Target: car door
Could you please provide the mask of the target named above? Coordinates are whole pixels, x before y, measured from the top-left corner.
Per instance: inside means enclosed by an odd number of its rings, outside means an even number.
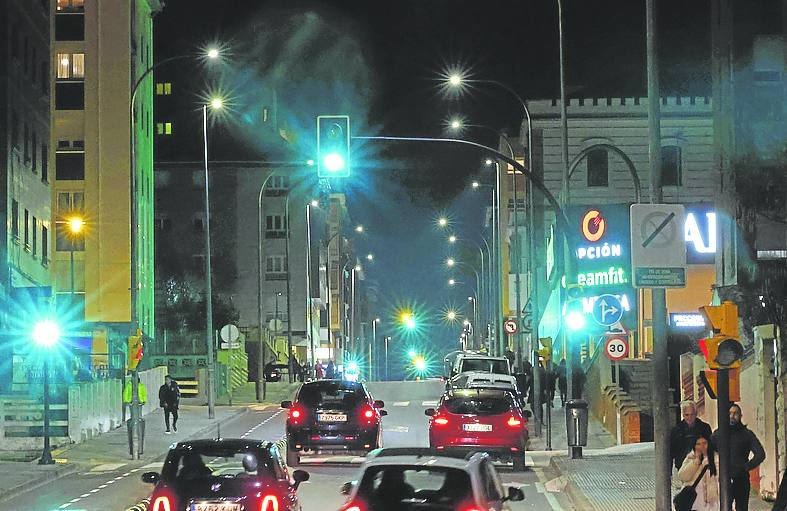
[[[483,494],[485,508],[491,511],[500,511],[504,509],[503,502],[503,498],[504,492],[502,484],[497,473],[489,459],[485,459],[481,464],[480,469],[480,477]]]

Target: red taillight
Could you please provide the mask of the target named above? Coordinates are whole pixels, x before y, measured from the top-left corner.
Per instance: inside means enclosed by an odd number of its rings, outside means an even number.
[[[288,421],[292,424],[296,424],[300,423],[303,419],[305,415],[304,410],[299,407],[292,407],[289,412]]]
[[[374,413],[373,410],[369,409],[366,409],[363,414],[365,418],[370,419],[374,417]]]
[[[514,428],[518,428],[522,426],[523,422],[521,419],[516,416],[511,415],[508,419],[506,423],[508,427]]]
[[[262,499],[260,505],[260,511],[279,511],[279,499],[274,495],[265,495]]]
[[[360,503],[356,501],[349,503],[342,508],[342,511],[365,511],[365,507]]]
[[[291,416],[293,419],[297,419],[300,418],[301,414],[301,413],[298,409],[292,411]]]
[[[373,425],[377,423],[376,415],[374,410],[371,406],[365,405],[360,412],[360,421],[367,425]]]
[[[152,511],[172,511],[172,505],[170,499],[166,496],[158,496],[153,502]]]
[[[442,426],[444,426],[448,424],[448,419],[444,417],[435,417],[433,421],[435,425]]]

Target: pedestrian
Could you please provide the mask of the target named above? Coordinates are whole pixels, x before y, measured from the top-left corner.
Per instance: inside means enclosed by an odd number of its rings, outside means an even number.
[[[516,357],[514,352],[512,351],[510,347],[506,347],[506,349],[504,353],[505,358],[509,361],[509,366],[511,371],[514,372],[515,362]]]
[[[325,374],[325,378],[328,379],[335,379],[336,377],[336,368],[334,363],[333,360],[329,360],[329,361],[326,368]]]
[[[132,403],[132,378],[136,378],[138,385],[138,399],[140,406],[144,405],[147,401],[147,393],[145,385],[140,380],[138,374],[134,374],[126,380],[123,388],[122,397],[124,406],[130,407]]]
[[[684,483],[684,487],[692,486],[696,495],[690,508],[686,507],[685,511],[714,511],[719,510],[719,484],[717,472],[717,458],[708,439],[703,436],[697,436],[691,451],[685,457],[678,472],[678,478]],[[676,507],[677,511],[684,511],[680,509]]]
[[[170,434],[170,414],[172,417],[172,429],[177,433],[178,409],[179,405],[180,393],[178,385],[170,375],[165,375],[165,383],[159,388],[159,395],[160,407],[164,409],[165,425],[166,427],[165,434]]]
[[[730,480],[726,482],[730,489],[730,503],[735,502],[735,511],[748,511],[748,503],[750,491],[750,485],[749,472],[761,464],[765,458],[764,448],[754,433],[741,423],[742,413],[739,404],[732,404],[729,409],[729,448],[730,452],[729,465],[729,472]],[[712,444],[718,448],[720,440],[718,428],[712,435]],[[719,484],[726,484],[722,480]]]
[[[290,353],[289,366],[290,373],[292,376],[292,381],[295,381],[301,377],[302,372],[301,367],[295,355]]]
[[[585,381],[586,381],[586,377],[584,372],[582,368],[576,365],[575,366],[572,371],[572,382],[573,386],[572,390],[573,396],[570,396],[569,399],[582,399]]]
[[[558,388],[559,390],[561,402],[561,407],[565,407],[565,405],[567,398],[567,365],[565,359],[561,359],[560,363],[558,364],[557,373]]]
[[[547,382],[546,386],[547,392],[547,402],[551,408],[554,400],[556,388],[557,373],[558,369],[557,365],[550,359],[546,363],[546,376]]]
[[[679,423],[672,428],[670,432],[670,457],[676,469],[680,469],[686,456],[693,450],[698,438],[703,437],[710,441],[711,437],[711,426],[697,418],[696,406],[693,401],[687,400],[680,404],[682,419]]]
[[[323,379],[325,376],[325,372],[323,367],[319,359],[315,365],[315,378],[318,379]]]

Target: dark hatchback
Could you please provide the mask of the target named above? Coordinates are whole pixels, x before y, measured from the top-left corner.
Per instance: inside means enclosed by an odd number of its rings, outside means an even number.
[[[294,401],[285,401],[281,403],[282,407],[289,410],[286,429],[287,437],[287,465],[296,466],[300,460],[300,453],[305,451],[324,452],[366,453],[380,447],[381,425],[381,417],[387,415],[383,401],[375,401],[362,383],[339,380],[318,380],[303,384],[297,393]]]
[[[290,473],[277,446],[269,442],[238,439],[214,439],[176,443],[169,451],[160,474],[155,472],[148,472],[142,475],[142,481],[155,485],[148,510],[155,511],[301,511],[301,506],[296,492],[300,483],[309,479],[309,473],[298,469]]]

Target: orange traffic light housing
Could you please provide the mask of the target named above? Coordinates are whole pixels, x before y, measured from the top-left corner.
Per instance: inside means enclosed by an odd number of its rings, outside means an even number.
[[[132,335],[128,337],[128,353],[127,364],[129,370],[135,370],[140,362],[143,355],[143,336],[141,331],[138,329],[136,335]]]
[[[718,387],[718,372],[715,370],[704,370],[699,373],[700,379],[706,391],[711,399],[717,399]],[[740,384],[740,369],[736,368],[729,370],[729,401],[734,402],[739,402],[741,399]]]
[[[743,358],[744,350],[738,336],[738,312],[737,307],[733,302],[726,301],[720,306],[704,306],[699,308],[713,335],[699,341],[699,346],[709,368],[714,370],[718,369],[739,368],[741,359]]]

